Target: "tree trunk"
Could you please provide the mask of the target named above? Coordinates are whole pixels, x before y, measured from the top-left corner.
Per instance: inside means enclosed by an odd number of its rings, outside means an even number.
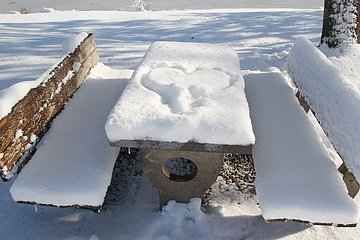
[[[357,43],[360,44],[360,0],[356,0],[358,1],[355,1],[357,5],[357,26],[356,31],[357,39]]]
[[[325,0],[324,5],[323,23],[323,27],[321,39],[321,44],[327,44],[331,48],[337,47],[343,43],[359,43],[360,29],[359,20],[360,22],[359,11],[359,0]]]
[[[321,44],[326,44],[330,47],[333,47],[337,45],[332,42],[327,41],[331,38],[333,30],[332,32],[332,30],[334,27],[334,23],[332,18],[330,18],[331,15],[334,11],[335,10],[331,7],[335,1],[333,0],[325,0],[324,5],[323,20],[323,24],[321,40]]]

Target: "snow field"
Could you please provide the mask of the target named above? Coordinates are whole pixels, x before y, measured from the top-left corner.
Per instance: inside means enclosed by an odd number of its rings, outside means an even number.
[[[197,43],[163,42],[156,42],[151,45],[142,62],[134,74],[109,116],[105,127],[108,138],[112,143],[121,140],[150,140],[173,142],[182,142],[195,141],[200,143],[246,145],[254,144],[255,140],[249,115],[249,111],[244,90],[244,82],[240,72],[239,63],[236,52],[226,45]]]
[[[83,0],[71,1],[61,1],[63,2],[44,0],[24,0],[20,1],[6,0],[2,0],[1,4],[0,13],[10,13],[8,12],[18,13],[20,9],[25,8],[31,12],[38,12],[47,13],[52,12],[54,8],[58,10],[80,10],[84,11],[93,10],[99,11],[100,10],[105,11],[103,10],[111,11],[115,10],[126,11],[136,11],[140,10],[138,6],[142,3],[146,10],[156,11],[161,10],[186,9],[208,9],[231,8],[247,8],[251,7],[262,8],[302,8],[306,9],[313,8],[319,8],[324,5],[322,0],[304,0],[300,1],[294,0],[273,0],[271,1],[235,0],[220,1],[216,0],[196,0],[198,1],[184,0],[181,1],[175,0],[109,0],[103,1],[99,0],[87,1]]]
[[[107,79],[97,78],[91,79],[93,75],[89,76],[75,95],[66,106],[66,110],[55,119],[49,132],[42,140],[36,153],[31,160],[30,164],[26,165],[15,181],[10,190],[12,196],[15,201],[32,202],[40,204],[49,204],[57,206],[70,206],[75,205],[101,207],[111,179],[113,166],[118,154],[118,149],[110,147],[103,127],[108,113],[118,97],[118,92],[123,90],[127,81],[123,79],[130,77],[131,71],[113,71],[99,62],[92,71],[92,74],[99,75]],[[116,74],[118,78],[112,79],[108,76]]]
[[[359,145],[360,139],[360,91],[358,86],[353,82],[338,68],[317,48],[312,43],[305,39],[298,39],[295,43],[289,55],[288,62],[289,73],[292,77],[303,95],[305,96],[327,134],[349,169],[354,175],[356,179],[360,179],[360,149]]]

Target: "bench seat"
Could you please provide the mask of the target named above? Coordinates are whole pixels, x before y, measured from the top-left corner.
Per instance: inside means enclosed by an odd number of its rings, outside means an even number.
[[[344,183],[326,148],[315,131],[314,127],[299,104],[292,89],[280,73],[249,74],[245,77],[246,89],[254,131],[257,139],[253,149],[253,155],[256,173],[256,189],[263,217],[268,221],[294,220],[319,224],[356,225],[358,218],[358,208],[354,200],[349,197]]]
[[[125,87],[127,81],[120,79],[88,79],[66,106],[65,110],[55,119],[50,130],[39,145],[38,150],[16,179],[10,190],[13,199],[18,202],[32,203],[59,206],[78,206],[99,209],[103,203],[109,185],[110,185],[113,169],[119,150],[109,146],[104,129],[106,117],[118,97],[119,91]]]

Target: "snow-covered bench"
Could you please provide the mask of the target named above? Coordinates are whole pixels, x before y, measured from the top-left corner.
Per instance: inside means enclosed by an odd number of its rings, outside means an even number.
[[[88,79],[68,103],[64,111],[54,119],[49,130],[37,147],[37,151],[15,180],[10,190],[13,199],[17,202],[65,207],[76,206],[99,210],[102,206],[112,175],[112,170],[118,154],[118,149],[109,147],[103,126],[107,116],[118,96],[118,92],[124,85],[124,81],[117,79]],[[30,115],[29,119],[35,127],[40,132],[51,116],[55,114],[54,107],[58,112],[66,101],[74,92],[88,75],[93,66],[99,61],[93,37],[89,34],[76,49],[62,60],[51,72],[50,76],[46,76],[43,83],[37,88],[31,90],[31,95],[24,98],[27,102],[36,99],[42,99],[31,112],[26,112]],[[22,144],[31,141],[30,137],[25,138],[29,132],[25,127],[24,133],[19,142]],[[106,68],[102,69],[100,64],[98,72],[106,72]],[[77,71],[71,69],[77,65],[79,65]],[[17,122],[12,124],[26,124],[25,120],[21,123]],[[62,79],[65,75],[70,77]],[[79,61],[80,65],[74,63]],[[67,74],[68,70],[72,75]],[[49,103],[46,107],[44,103]],[[41,122],[36,122],[40,118]]]
[[[187,201],[192,197],[201,197],[202,193],[215,181],[223,162],[223,153],[228,152],[251,154],[251,146],[255,141],[250,118],[248,106],[244,90],[244,81],[240,72],[239,62],[236,52],[226,45],[212,44],[167,42],[155,42],[151,46],[109,116],[105,127],[108,138],[113,146],[140,148],[146,172],[160,191],[160,205],[165,204],[168,200],[172,199],[182,202]],[[185,172],[181,173],[174,173],[174,164],[183,165]],[[180,156],[183,160],[174,160]]]
[[[299,90],[298,95],[306,111],[311,109],[318,121],[329,138],[334,147],[341,157],[344,163],[339,169],[344,175],[344,179],[347,185],[350,196],[355,197],[359,190],[360,168],[360,91],[357,85],[352,82],[316,47],[309,41],[305,39],[298,39],[295,43],[288,59],[288,67],[290,75]]]
[[[107,116],[118,97],[118,91],[124,87],[126,83],[123,79],[106,79],[106,74],[98,79],[88,79],[69,102],[62,113],[53,121],[52,126],[40,144],[37,151],[31,160],[17,177],[10,190],[12,196],[15,201],[23,203],[31,203],[64,207],[83,207],[98,210],[102,207],[112,176],[113,168],[119,152],[118,148],[110,147],[104,129],[104,125]],[[98,65],[94,68],[97,72],[106,73],[107,70]],[[131,76],[127,73],[123,76],[127,78]]]
[[[253,147],[253,156],[256,173],[256,191],[258,196],[263,217],[268,221],[276,221],[293,220],[318,224],[330,224],[352,226],[356,225],[358,218],[358,208],[355,202],[347,194],[346,188],[337,169],[325,147],[317,134],[315,129],[296,99],[294,91],[280,73],[265,73],[245,76],[247,98],[249,102],[251,117],[257,142]]]
[[[11,178],[29,159],[36,149],[36,145],[47,130],[51,121],[62,108],[66,102],[80,86],[89,73],[91,68],[97,63],[99,59],[93,35],[85,33],[82,33],[67,42],[68,54],[63,57],[60,61],[40,77],[37,80],[21,82],[0,91],[0,177],[7,180]]]

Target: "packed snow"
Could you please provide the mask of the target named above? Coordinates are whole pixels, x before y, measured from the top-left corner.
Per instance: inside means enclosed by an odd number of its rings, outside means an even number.
[[[11,194],[15,201],[30,202],[41,204],[49,204],[57,206],[70,206],[75,205],[101,207],[111,179],[113,166],[118,154],[118,149],[109,146],[103,127],[108,113],[118,97],[118,92],[124,88],[127,81],[120,79],[109,79],[106,73],[111,71],[100,63],[92,70],[97,74],[101,74],[107,80],[97,79],[90,79],[86,81],[70,103],[66,105],[66,111],[60,114],[53,123],[50,131],[39,144],[38,149],[31,161],[23,170],[10,189]],[[128,78],[132,72],[127,70],[123,70],[116,75],[123,78]],[[94,107],[97,111],[93,111]]]
[[[0,14],[0,88],[2,89],[21,81],[37,79],[47,69],[57,62],[62,54],[62,43],[70,35],[74,35],[80,32],[92,32],[95,37],[101,61],[113,69],[104,70],[109,78],[121,78],[115,69],[128,69],[135,70],[151,43],[155,41],[192,41],[212,43],[226,43],[236,50],[240,59],[243,75],[280,70],[286,75],[284,64],[289,51],[295,39],[299,37],[309,38],[315,44],[319,43],[321,28],[322,10],[234,9],[230,10],[173,11],[132,13],[122,12],[60,12],[18,15]],[[124,163],[131,174],[121,173],[120,180],[114,192],[119,196],[115,202],[106,206],[104,211],[98,215],[86,210],[54,208],[16,204],[10,195],[9,190],[13,180],[7,183],[0,182],[0,215],[1,219],[0,228],[2,239],[69,239],[73,240],[102,239],[276,239],[360,239],[359,227],[353,228],[342,228],[315,226],[301,223],[290,222],[266,224],[261,214],[256,195],[247,195],[230,186],[223,184],[217,197],[212,201],[222,203],[205,215],[199,211],[199,199],[188,204],[170,203],[166,210],[158,212],[158,196],[156,190],[141,173],[141,167],[132,159],[123,158],[119,163]],[[80,3],[84,8],[94,1],[58,2],[68,10]],[[289,6],[298,8],[304,3],[308,3],[310,7],[317,1],[295,1]],[[272,5],[274,1],[250,1],[256,6]],[[32,0],[30,5],[39,9],[44,6],[60,8],[46,4],[35,5],[41,2]],[[100,71],[91,78],[103,78],[106,82],[105,74]],[[198,1],[190,1],[189,8],[195,5],[201,7]],[[0,11],[8,12],[1,1]],[[171,1],[163,1],[164,8],[170,5]],[[103,6],[111,6],[102,1]],[[27,2],[18,0],[17,4]],[[13,5],[15,10],[20,5]],[[358,195],[355,200],[360,203]],[[117,87],[118,95],[122,95]],[[221,0],[219,4],[226,5]]]
[[[358,144],[360,140],[360,91],[357,85],[354,83],[338,68],[316,47],[312,43],[305,39],[298,39],[295,43],[289,55],[288,62],[289,71],[304,97],[305,96],[327,134],[349,169],[354,175],[356,179],[360,179],[360,148]]]
[[[291,219],[320,223],[349,224],[355,224],[358,220],[358,208],[355,202],[348,196],[346,187],[337,169],[324,145],[321,141],[309,119],[299,104],[292,89],[280,73],[267,73],[265,74],[254,74],[246,76],[246,90],[251,112],[251,116],[257,140],[253,148],[253,155],[256,173],[256,189],[263,217],[268,220]]]
[[[121,140],[151,140],[171,142],[186,142],[193,141],[201,143],[243,145],[250,145],[254,143],[255,139],[249,114],[249,109],[244,90],[244,81],[240,72],[239,62],[235,51],[227,45],[196,43],[164,42],[156,42],[151,45],[142,62],[134,74],[109,116],[105,127],[108,138],[112,143]],[[223,118],[230,115],[232,118]]]

